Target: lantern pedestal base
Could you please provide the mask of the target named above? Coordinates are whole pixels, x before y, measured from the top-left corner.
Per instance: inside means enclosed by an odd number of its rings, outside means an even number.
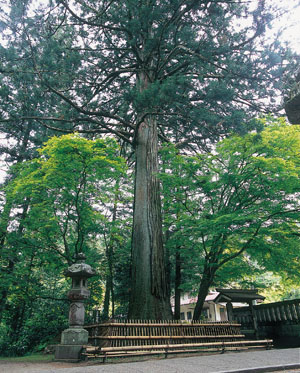
[[[69,328],[62,332],[61,340],[61,344],[56,346],[55,353],[55,360],[57,361],[74,362],[78,362],[84,358],[82,358],[83,346],[88,343],[88,333],[85,329],[81,328]]]
[[[83,345],[57,345],[55,351],[55,361],[74,363],[76,363],[86,359],[82,357],[83,347]]]
[[[61,344],[64,345],[83,345],[88,343],[88,334],[87,330],[83,329],[82,327],[78,328],[72,328],[72,327],[63,331],[61,337]]]

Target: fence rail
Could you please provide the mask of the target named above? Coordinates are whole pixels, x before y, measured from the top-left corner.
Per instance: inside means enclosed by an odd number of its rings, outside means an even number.
[[[85,326],[89,333],[89,340],[94,346],[109,347],[129,346],[140,345],[157,345],[166,343],[173,344],[189,343],[210,342],[216,342],[221,340],[232,341],[238,340],[244,337],[240,331],[240,324],[233,322],[194,322],[188,323],[172,321],[163,321],[131,320],[118,320],[111,322]]]
[[[300,323],[300,299],[296,299],[294,300],[289,300],[285,301],[266,304],[257,305],[253,306],[253,314],[251,314],[251,309],[247,306],[248,307],[234,308],[233,313],[234,320],[243,325],[250,325],[255,317],[258,324],[264,324],[280,322],[289,322]]]

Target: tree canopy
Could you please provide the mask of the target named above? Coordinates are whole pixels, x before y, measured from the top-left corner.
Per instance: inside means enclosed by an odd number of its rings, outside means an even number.
[[[122,235],[126,237],[126,216],[119,217],[120,205],[124,205],[120,197],[122,193],[122,179],[126,174],[125,160],[119,156],[119,147],[114,139],[109,138],[93,140],[89,140],[74,134],[51,138],[38,152],[39,157],[27,162],[18,163],[9,170],[14,176],[6,188],[6,197],[11,207],[11,212],[8,222],[9,229],[1,253],[0,317],[3,322],[3,341],[0,339],[0,352],[9,343],[10,347],[5,353],[13,352],[19,354],[26,351],[31,346],[49,339],[49,333],[52,338],[66,325],[66,301],[65,294],[68,284],[62,275],[66,267],[74,262],[74,257],[80,252],[88,253],[88,260],[98,271],[98,275],[92,283],[93,295],[91,302],[97,305],[103,297],[102,293],[107,265],[104,240],[123,243]],[[116,207],[116,192],[120,196]],[[44,315],[40,313],[50,307]],[[122,225],[122,231],[115,232]],[[63,314],[56,319],[57,313]],[[122,260],[118,264],[121,269]],[[25,202],[26,210],[22,208]],[[36,327],[31,326],[35,321]]]
[[[18,176],[13,183],[14,204],[21,203],[27,198],[30,208],[26,218],[31,223],[27,230],[30,237],[35,232],[39,232],[46,241],[44,245],[55,248],[66,260],[70,264],[74,256],[80,252],[85,251],[87,237],[101,232],[106,221],[106,209],[111,203],[116,181],[125,170],[124,160],[118,156],[118,148],[116,142],[111,139],[91,141],[75,135],[67,135],[51,138],[44,147],[39,150],[40,157],[29,162],[18,165]]]
[[[3,27],[11,31],[3,56],[1,70],[4,83],[2,97],[2,115],[5,120],[29,119],[33,122],[43,119],[52,127],[60,131],[76,130],[88,133],[113,133],[126,142],[136,144],[138,127],[150,116],[156,117],[160,138],[168,140],[171,136],[186,144],[205,144],[207,139],[216,138],[230,130],[244,131],[250,127],[249,119],[259,111],[276,111],[276,103],[272,101],[280,92],[282,75],[288,62],[292,66],[293,56],[280,45],[277,40],[266,40],[263,34],[279,11],[261,1],[255,9],[250,4],[228,1],[213,2],[184,0],[161,1],[125,1],[120,4],[116,1],[88,1],[52,1],[36,12],[35,16],[28,16],[28,10],[32,5],[29,0],[11,4],[10,19],[6,17]],[[19,109],[22,104],[31,110],[25,112]]]
[[[282,86],[282,75],[294,65],[294,56],[276,40],[267,40],[264,35],[278,11],[261,0],[254,8],[250,2],[181,0],[126,0],[121,2],[117,0],[51,0],[38,8],[31,0],[10,1],[9,14],[3,13],[1,25],[6,32],[6,39],[1,48],[0,77],[4,87],[0,93],[1,110],[0,115],[1,131],[9,135],[13,125],[32,127],[29,133],[33,138],[39,126],[61,133],[78,132],[90,137],[110,134],[116,136],[125,148],[135,152],[135,195],[133,211],[131,301],[128,316],[137,319],[170,319],[171,313],[163,241],[159,182],[156,177],[159,170],[158,149],[160,142],[174,142],[178,147],[198,152],[232,131],[244,133],[260,124],[254,119],[258,112],[277,111],[276,98]],[[26,145],[34,147],[36,143],[31,141]]]
[[[6,187],[6,197],[12,209],[8,219],[9,228],[1,252],[1,324],[0,352],[9,344],[11,348],[5,352],[22,354],[34,346],[42,346],[65,327],[67,310],[64,300],[69,283],[63,277],[63,271],[73,260],[73,255],[81,251],[87,253],[89,263],[98,270],[98,275],[91,282],[92,297],[88,310],[103,308],[102,316],[107,318],[109,314],[125,316],[128,308],[131,263],[129,226],[132,220],[127,201],[131,198],[130,186],[132,182],[123,158],[119,156],[120,148],[112,138],[89,140],[77,134],[51,138],[37,153],[38,157],[30,161],[15,164],[10,171],[13,176]],[[195,318],[199,317],[204,299],[210,286],[234,284],[246,279],[253,285],[255,275],[258,281],[271,282],[269,278],[262,280],[263,273],[275,274],[291,283],[299,284],[299,177],[300,169],[299,156],[300,134],[299,126],[288,126],[283,119],[276,120],[269,117],[262,121],[263,131],[250,133],[243,136],[233,135],[218,143],[212,152],[187,154],[168,144],[160,152],[160,173],[156,175],[162,183],[163,225],[170,273],[165,273],[169,286],[199,292]],[[180,281],[174,284],[173,273],[179,269],[182,273]]]
[[[196,156],[179,155],[176,148],[167,148],[164,152],[164,163],[163,172],[160,177],[163,182],[163,202],[166,224],[170,232],[168,244],[180,250],[181,257],[185,259],[185,268],[196,283],[200,284],[194,318],[198,320],[208,290],[214,283],[216,274],[222,267],[231,266],[238,260],[239,271],[235,266],[232,279],[237,279],[242,270],[256,266],[264,270],[282,273],[298,280],[297,269],[299,257],[299,175],[300,169],[299,157],[300,135],[299,126],[292,127],[285,124],[283,120],[272,121],[261,133],[251,133],[241,137],[234,135],[220,142],[212,153],[200,154]]]

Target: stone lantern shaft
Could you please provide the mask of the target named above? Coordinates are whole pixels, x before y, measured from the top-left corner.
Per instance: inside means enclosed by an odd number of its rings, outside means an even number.
[[[65,273],[65,276],[72,278],[72,287],[67,296],[71,302],[69,312],[69,328],[62,332],[61,341],[60,345],[56,346],[55,359],[57,360],[74,362],[80,360],[83,346],[88,343],[88,332],[83,328],[85,316],[85,308],[84,304],[85,300],[89,298],[90,292],[87,287],[87,279],[95,275],[95,272],[90,265],[85,263],[86,256],[81,253],[76,256],[76,262],[70,266]]]

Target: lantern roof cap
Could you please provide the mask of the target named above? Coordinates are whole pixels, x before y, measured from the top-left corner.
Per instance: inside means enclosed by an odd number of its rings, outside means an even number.
[[[68,267],[69,268],[65,271],[65,275],[66,277],[77,278],[86,278],[94,276],[96,273],[95,271],[89,264],[85,263],[86,256],[82,253],[78,253],[75,257],[75,263]]]

